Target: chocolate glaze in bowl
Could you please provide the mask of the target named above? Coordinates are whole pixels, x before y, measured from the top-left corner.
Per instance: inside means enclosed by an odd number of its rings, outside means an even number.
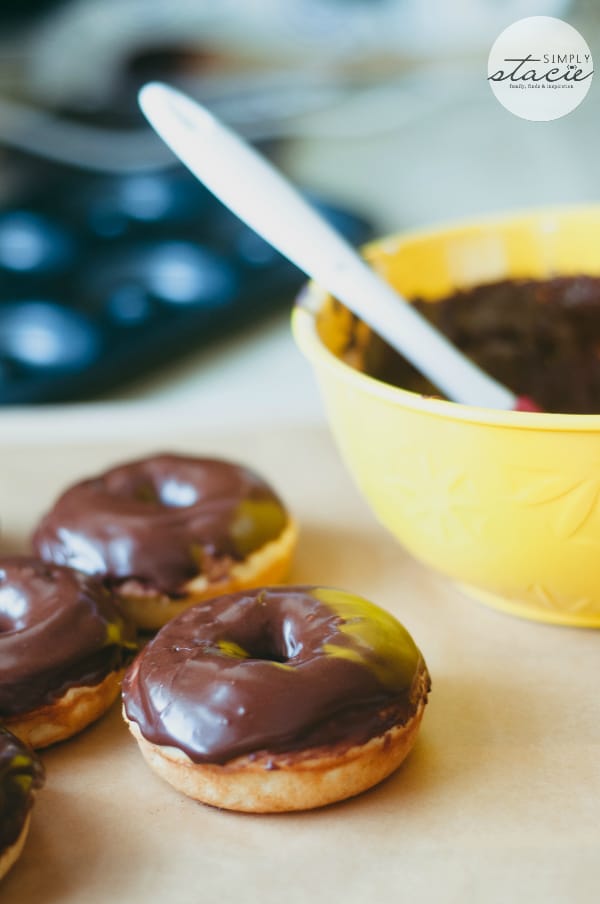
[[[355,328],[360,341],[348,343],[354,328],[325,291],[312,283],[293,315],[296,340],[314,368],[342,456],[377,517],[415,556],[446,574],[477,599],[517,615],[554,623],[600,627],[600,574],[597,565],[600,542],[600,414],[532,413],[476,408],[400,388],[357,369],[364,344],[364,325]],[[481,285],[509,281],[548,281],[565,277],[600,277],[600,204],[488,218],[384,239],[366,248],[366,255],[383,276],[405,296],[430,304]]]
[[[459,290],[433,304],[418,298],[413,301],[415,308],[486,372],[517,394],[534,398],[544,411],[563,413],[600,413],[600,278],[581,275],[536,279],[504,280]],[[339,316],[351,317],[347,349],[340,354],[343,359],[379,380],[426,395],[438,395],[436,388],[403,358],[377,336],[364,328],[352,314],[339,312]]]

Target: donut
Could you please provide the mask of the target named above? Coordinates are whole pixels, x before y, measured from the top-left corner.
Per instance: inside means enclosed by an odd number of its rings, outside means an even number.
[[[0,727],[0,879],[5,875],[21,854],[29,829],[31,808],[33,804],[35,791],[42,787],[45,777],[43,765],[37,756],[20,740],[7,730]]]
[[[91,574],[100,574],[119,595],[126,612],[141,629],[154,630],[191,605],[222,594],[283,580],[288,570],[296,538],[296,527],[276,493],[256,474],[242,466],[219,460],[164,454],[121,465],[69,488],[42,520],[33,537],[34,549],[43,559],[70,566]]]
[[[42,748],[75,734],[100,716],[118,697],[122,673],[136,651],[133,629],[118,609],[108,589],[96,579],[70,569],[27,556],[0,558],[0,723],[33,748]]]
[[[306,810],[352,797],[380,782],[398,767],[414,744],[431,684],[424,660],[408,633],[394,617],[368,601],[341,590],[309,586],[262,588],[229,595],[194,606],[164,627],[136,658],[125,674],[122,688],[124,717],[149,766],[181,792],[197,800],[224,809],[261,813]]]

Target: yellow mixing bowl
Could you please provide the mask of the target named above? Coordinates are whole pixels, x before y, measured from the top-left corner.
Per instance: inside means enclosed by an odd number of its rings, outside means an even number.
[[[540,621],[583,626],[600,626],[600,415],[533,414],[473,408],[423,396],[382,383],[347,365],[336,356],[344,340],[325,291],[312,283],[292,317],[297,342],[315,369],[334,433],[347,465],[380,521],[417,557],[452,578],[477,599],[511,613]],[[545,210],[469,222],[433,230],[408,233],[376,242],[366,249],[366,256],[403,295],[434,301],[456,289],[500,279],[578,274],[600,275],[600,209],[600,205]]]

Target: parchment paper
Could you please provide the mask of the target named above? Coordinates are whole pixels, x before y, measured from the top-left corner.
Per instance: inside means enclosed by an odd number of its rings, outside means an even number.
[[[170,449],[219,454],[254,465],[272,480],[300,521],[303,530],[292,580],[339,585],[363,594],[394,612],[406,625],[425,654],[433,679],[433,690],[417,746],[402,768],[381,786],[347,803],[298,815],[259,816],[237,815],[202,806],[180,795],[149,771],[123,724],[118,706],[83,734],[43,753],[48,783],[38,796],[25,854],[0,886],[0,900],[17,904],[87,904],[169,902],[180,904],[246,902],[332,904],[336,902],[596,902],[600,895],[600,637],[593,631],[543,626],[496,613],[466,599],[444,580],[413,561],[374,519],[348,478],[325,431],[256,431],[253,435],[206,437],[197,430],[151,444],[0,447],[0,508],[3,552],[24,548],[35,521],[62,486],[134,454]]]

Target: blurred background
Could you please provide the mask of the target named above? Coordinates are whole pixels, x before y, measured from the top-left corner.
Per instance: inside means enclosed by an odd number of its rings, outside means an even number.
[[[555,15],[577,26],[599,59],[600,5],[594,0],[218,0],[4,0],[0,5],[0,401],[4,423],[56,424],[56,414],[109,411],[124,420],[134,410],[148,420],[159,410],[192,411],[205,424],[278,418],[307,420],[320,417],[314,389],[289,335],[289,311],[303,277],[228,213],[178,165],[145,124],[136,106],[136,91],[146,80],[165,79],[197,97],[264,151],[308,193],[355,244],[373,235],[473,214],[541,204],[598,199],[600,194],[598,86],[572,114],[547,124],[514,118],[495,101],[486,82],[487,55],[502,28],[527,15]]]

